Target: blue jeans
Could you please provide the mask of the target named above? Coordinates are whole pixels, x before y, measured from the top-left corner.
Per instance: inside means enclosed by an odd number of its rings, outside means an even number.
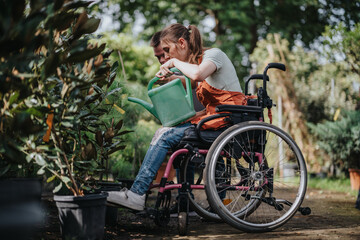
[[[148,150],[138,173],[132,186],[130,190],[135,193],[142,195],[146,193],[153,179],[165,158],[169,149],[173,148],[177,146],[184,135],[185,130],[189,128],[191,125],[190,123],[186,123],[175,127],[167,128],[161,128],[157,130]]]

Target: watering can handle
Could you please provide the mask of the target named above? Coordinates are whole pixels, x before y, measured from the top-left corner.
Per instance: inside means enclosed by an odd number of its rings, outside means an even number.
[[[193,107],[193,101],[192,94],[191,81],[188,77],[183,74],[184,78],[185,76],[186,90],[186,94],[187,92],[186,98],[188,102],[192,109]],[[149,92],[152,88],[155,82],[156,82],[161,78],[157,77],[155,77],[149,82],[148,86],[148,90]],[[173,72],[178,72],[182,74],[182,72],[178,69],[174,67],[169,70]]]

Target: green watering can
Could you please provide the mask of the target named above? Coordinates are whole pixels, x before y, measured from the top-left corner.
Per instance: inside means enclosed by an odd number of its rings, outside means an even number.
[[[129,97],[128,100],[139,104],[160,120],[163,126],[168,127],[174,126],[182,122],[195,115],[196,113],[194,109],[192,95],[191,84],[191,80],[185,76],[186,88],[186,92],[181,81],[179,78],[165,84],[156,88],[152,89],[154,83],[160,79],[159,77],[156,77],[151,80],[148,85],[148,94],[153,104],[147,102],[137,98]],[[172,68],[170,71],[182,73],[176,68]]]

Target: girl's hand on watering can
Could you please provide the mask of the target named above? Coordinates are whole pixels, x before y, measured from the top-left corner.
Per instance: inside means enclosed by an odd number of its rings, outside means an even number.
[[[156,74],[157,75],[155,76],[160,78],[160,80],[164,80],[167,77],[171,76],[173,73],[174,72],[170,71],[170,68],[174,67],[174,65],[172,59],[168,60],[167,62],[160,66],[160,71]]]

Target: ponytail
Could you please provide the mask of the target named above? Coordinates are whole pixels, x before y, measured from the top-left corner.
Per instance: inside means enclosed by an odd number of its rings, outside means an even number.
[[[198,64],[199,60],[202,55],[203,51],[203,47],[202,38],[200,33],[197,27],[193,25],[189,25],[188,27],[189,35],[189,45],[190,51],[189,62],[192,63]]]
[[[182,24],[177,23],[175,24],[170,25],[163,30],[162,29],[161,35],[160,37],[161,41],[170,41],[176,43],[180,38],[184,38],[187,42],[189,47],[189,51],[188,62],[191,63],[195,64],[199,64],[199,60],[200,60],[203,53],[203,45],[202,38],[200,32],[197,27],[193,25],[189,25],[188,27],[183,26]]]

